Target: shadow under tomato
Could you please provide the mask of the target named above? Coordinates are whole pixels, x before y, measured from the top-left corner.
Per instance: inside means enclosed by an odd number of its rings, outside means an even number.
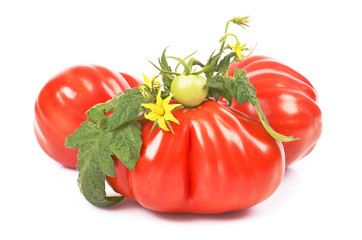
[[[158,212],[145,208],[135,201],[126,198],[121,202],[117,204],[107,207],[101,209],[106,210],[112,211],[119,210],[143,211],[147,214],[150,214],[157,218],[168,221],[183,222],[196,221],[209,220],[213,221],[228,220],[235,220],[245,218],[252,214],[252,208],[237,211],[218,214],[204,214],[182,213],[166,213]]]
[[[148,210],[151,214],[160,219],[170,221],[181,222],[198,221],[202,221],[206,220],[210,221],[231,220],[236,220],[240,219],[245,218],[252,214],[252,209],[246,209],[242,210],[230,212],[218,214],[204,214],[182,213],[165,213],[157,212],[150,210]]]

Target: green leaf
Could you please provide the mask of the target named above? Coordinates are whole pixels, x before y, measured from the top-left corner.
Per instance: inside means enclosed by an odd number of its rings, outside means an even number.
[[[89,167],[79,170],[78,181],[78,185],[82,193],[87,200],[92,204],[96,206],[103,207],[112,205],[121,201],[126,197],[122,196],[106,196],[105,187],[105,175],[97,170],[98,169],[91,165]]]
[[[174,78],[170,73],[161,72],[159,73],[163,76],[162,77],[163,84],[166,89],[170,89],[171,88],[171,84]],[[171,72],[171,68],[168,63],[167,60],[165,53],[166,53],[167,47],[163,52],[161,58],[160,60],[159,58],[159,63],[161,67],[162,70],[167,70],[165,71]]]
[[[87,112],[87,120],[90,121],[94,123],[96,123],[100,122],[101,119],[105,116],[104,111],[103,113],[100,109],[96,108],[92,108],[94,107],[90,108]]]
[[[113,114],[111,116],[110,114],[109,125],[109,131],[113,131],[122,125],[137,118],[139,115],[143,110],[141,106],[141,104],[145,102],[145,100],[140,92],[138,88],[134,88],[130,89],[127,89],[124,94],[120,96],[117,104],[115,105]]]
[[[220,75],[217,75],[213,76],[214,77],[208,79],[206,85],[205,83],[204,88],[212,88],[221,89],[225,88],[225,86],[224,77]]]
[[[293,136],[285,136],[276,132],[272,128],[269,124],[264,114],[261,110],[260,106],[259,101],[256,96],[256,90],[249,81],[245,70],[241,69],[235,69],[234,75],[235,81],[234,83],[232,78],[225,78],[225,84],[226,88],[230,89],[230,91],[233,96],[237,101],[239,105],[240,105],[246,102],[250,102],[254,106],[263,125],[267,132],[274,138],[278,140],[283,142],[287,142],[297,140],[300,138],[293,138]]]
[[[224,77],[221,75],[215,75],[215,76],[207,80],[207,82],[204,87],[205,88],[209,88],[209,95],[210,97],[214,97],[215,100],[217,100],[221,97],[220,96],[228,100],[230,106],[233,100],[233,96],[225,86],[225,77]]]
[[[195,75],[199,75],[202,73],[204,73],[207,79],[212,78],[216,70],[217,66],[217,64],[222,54],[222,52],[217,53],[219,54],[214,55],[214,52],[213,52],[209,59],[203,68],[203,69],[200,70],[193,73],[191,74]]]
[[[211,57],[208,62],[205,66],[203,70],[207,79],[211,78],[216,70],[217,64],[221,56],[222,52],[220,52],[214,56]]]
[[[160,60],[160,64],[162,68],[163,69],[169,71],[171,71],[171,69],[167,61],[166,55],[166,51],[168,47],[166,47],[163,52]]]
[[[93,106],[85,113],[87,114],[92,109],[96,108],[97,109],[104,113],[107,113],[113,110],[116,104],[118,103],[119,99],[120,96],[123,95],[123,92],[120,92],[110,100],[105,103],[100,103]]]
[[[119,196],[110,198],[106,196],[105,189],[105,177],[107,176],[115,177],[115,169],[113,160],[111,156],[112,152],[110,145],[112,141],[112,134],[108,131],[100,127],[99,124],[88,121],[81,123],[81,128],[78,129],[66,139],[65,145],[69,148],[79,148],[77,170],[79,171],[78,180],[78,184],[82,193],[89,202],[97,206],[106,206],[111,205],[122,200],[125,197]]]
[[[123,126],[112,133],[112,140],[110,144],[110,148],[117,158],[119,158],[126,167],[132,171],[134,168],[140,156],[140,151],[142,144],[141,133],[140,128],[141,130],[141,125],[136,121],[132,121],[128,123],[123,125]]]
[[[235,52],[232,52],[228,54],[221,60],[220,59],[219,65],[218,63],[216,71],[220,73],[225,76],[228,74],[229,68],[230,63],[232,58],[237,56]]]
[[[230,89],[230,91],[233,96],[237,101],[239,105],[240,105],[246,102],[251,102],[254,107],[256,103],[257,104],[258,100],[256,97],[256,89],[250,83],[245,70],[241,69],[235,69],[234,76],[235,81],[234,82],[232,78],[225,78],[225,84],[226,88]]]

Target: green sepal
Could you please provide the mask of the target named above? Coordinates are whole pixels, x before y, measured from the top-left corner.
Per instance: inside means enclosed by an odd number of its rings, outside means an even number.
[[[164,88],[169,89],[171,88],[171,84],[174,78],[172,74],[163,72],[161,70],[160,74],[162,75],[162,79]],[[166,51],[168,47],[166,48],[165,48],[160,59],[159,58],[159,63],[161,67],[162,70],[165,70],[170,72],[172,71],[170,66],[169,65],[167,61],[166,55]]]
[[[194,75],[199,75],[202,73],[204,73],[207,79],[212,78],[214,74],[217,66],[217,64],[223,52],[219,52],[218,54],[214,55],[214,52],[213,52],[205,65],[201,70],[191,73]]]
[[[205,65],[198,60],[194,58],[190,58],[188,62],[188,64],[191,70],[193,66],[199,66],[203,68]]]
[[[170,56],[167,58],[171,58],[176,60],[181,64],[184,66],[184,73],[182,74],[186,75],[189,75],[191,73],[191,69],[189,65],[187,64],[185,60],[177,57]]]

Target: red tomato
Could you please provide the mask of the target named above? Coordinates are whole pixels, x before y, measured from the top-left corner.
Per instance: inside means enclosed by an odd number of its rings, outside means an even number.
[[[276,189],[280,183],[285,170],[284,153],[281,143],[270,136],[260,123],[235,110],[213,100],[209,100],[193,110],[178,109],[171,112],[179,120],[180,125],[172,124],[175,135],[155,128],[148,138],[153,122],[148,121],[142,122],[142,136],[143,144],[140,157],[133,172],[129,171],[118,159],[114,158],[116,169],[116,177],[107,177],[108,182],[114,190],[131,199],[135,200],[145,207],[160,212],[218,213],[232,211],[250,207],[268,198]]]
[[[35,104],[35,116],[34,127],[36,136],[39,143],[43,150],[52,158],[66,167],[75,168],[77,161],[77,150],[67,148],[64,146],[66,137],[75,131],[86,118],[85,112],[92,106],[98,103],[105,102],[121,91],[131,87],[137,87],[140,82],[136,79],[126,74],[124,79],[119,73],[113,72],[103,67],[90,65],[72,67],[62,72],[50,80],[42,89],[39,94]]]
[[[251,84],[256,88],[259,101],[262,110],[266,116],[272,128],[276,131],[287,136],[292,136],[300,138],[300,140],[283,143],[285,151],[286,165],[287,166],[302,158],[312,151],[316,144],[321,134],[322,128],[322,122],[321,111],[317,103],[318,101],[317,92],[309,81],[303,76],[289,67],[273,59],[262,56],[252,56],[241,62],[231,64],[229,71],[229,76],[233,76],[235,68],[240,69],[245,69]],[[249,102],[239,106],[235,100],[231,106],[255,119],[258,119],[257,113]]]

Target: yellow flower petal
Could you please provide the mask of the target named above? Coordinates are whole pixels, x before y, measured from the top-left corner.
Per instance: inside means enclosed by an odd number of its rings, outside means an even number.
[[[166,131],[170,131],[167,127],[165,122],[165,118],[163,117],[159,117],[161,118],[158,118],[157,122],[160,128]]]
[[[163,101],[161,97],[161,90],[160,88],[157,95],[156,102],[157,106],[163,107]]]
[[[151,90],[152,88],[152,84],[148,77],[144,74],[143,73],[144,82]]]
[[[166,107],[169,103],[173,95],[173,94],[167,97],[167,98],[163,100],[163,106]]]
[[[141,105],[141,106],[149,109],[153,112],[156,112],[158,107],[160,107],[153,103],[144,103],[142,104]]]
[[[144,115],[146,119],[148,119],[152,121],[154,121],[161,117],[160,115],[155,112],[151,112],[149,113]]]
[[[170,112],[176,108],[177,107],[181,106],[183,104],[173,104],[169,105],[166,105],[168,106],[164,107],[166,113]]]
[[[164,116],[165,120],[171,121],[176,123],[179,124],[180,124],[178,120],[175,118],[171,112],[167,112]]]

